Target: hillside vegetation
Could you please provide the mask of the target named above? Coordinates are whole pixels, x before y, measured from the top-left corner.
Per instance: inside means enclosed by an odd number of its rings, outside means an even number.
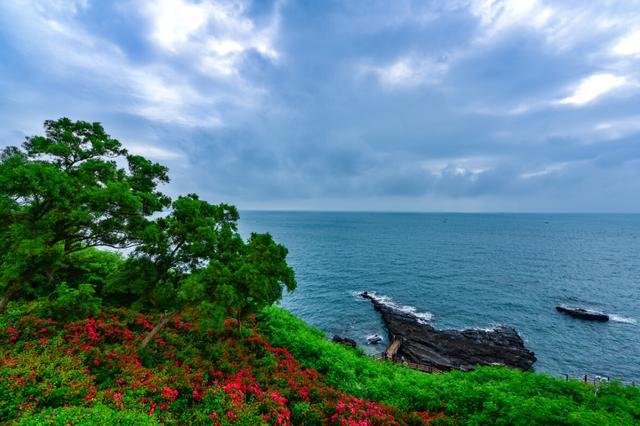
[[[221,425],[300,424],[313,425],[336,424],[360,425],[367,424],[426,424],[430,419],[442,415],[404,410],[351,396],[328,384],[316,370],[303,367],[286,348],[273,346],[256,332],[254,320],[247,318],[241,332],[235,320],[230,320],[219,330],[204,330],[186,319],[196,319],[188,313],[172,319],[143,351],[138,348],[156,318],[131,310],[106,308],[94,316],[66,322],[46,317],[48,310],[43,302],[32,302],[25,305],[12,304],[0,327],[0,422],[30,425],[53,424],[213,424]]]
[[[575,381],[565,381],[542,374],[497,367],[481,367],[472,372],[455,371],[442,374],[428,374],[399,365],[372,359],[360,351],[334,344],[319,330],[312,328],[285,310],[270,306],[259,315],[259,330],[272,344],[286,347],[306,367],[315,369],[325,377],[326,383],[357,397],[374,400],[404,410],[442,411],[451,419],[464,424],[510,425],[631,425],[640,423],[640,388],[613,383],[597,386]]]

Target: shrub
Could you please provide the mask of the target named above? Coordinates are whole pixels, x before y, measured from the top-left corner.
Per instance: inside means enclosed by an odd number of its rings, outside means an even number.
[[[150,416],[144,413],[130,412],[114,409],[101,404],[90,407],[69,407],[51,408],[38,412],[24,414],[16,423],[16,425],[23,426],[32,425],[36,426],[47,425],[57,426],[70,425],[101,425],[116,424],[124,426],[131,426],[138,425],[142,426],[159,424],[154,416]]]

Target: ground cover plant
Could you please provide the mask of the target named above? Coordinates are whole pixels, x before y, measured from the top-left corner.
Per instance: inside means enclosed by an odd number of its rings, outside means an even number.
[[[542,374],[496,367],[481,367],[472,372],[453,372],[442,374],[427,374],[399,365],[375,360],[356,350],[331,343],[322,332],[307,325],[289,312],[277,307],[269,307],[259,315],[259,330],[272,344],[287,347],[304,366],[318,370],[324,376],[327,383],[351,395],[376,401],[405,410],[436,410],[446,413],[451,419],[464,424],[543,425],[631,425],[640,423],[640,388],[614,383],[598,386],[559,379]]]
[[[249,318],[241,331],[233,318],[217,331],[200,329],[195,323],[185,320],[191,313],[173,317],[142,351],[139,346],[156,319],[128,309],[104,309],[95,316],[66,322],[40,316],[48,310],[41,301],[24,305],[12,304],[0,328],[0,421],[21,424],[90,424],[98,419],[107,423],[115,420],[131,424],[306,424],[311,425],[334,424],[358,425],[373,424],[424,424],[443,415],[436,413],[410,412],[352,396],[326,384],[316,370],[305,368],[284,348],[273,346],[255,331],[255,321]]]

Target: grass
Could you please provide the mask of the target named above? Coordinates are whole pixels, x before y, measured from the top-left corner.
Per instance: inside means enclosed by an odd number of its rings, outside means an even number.
[[[258,319],[259,330],[273,345],[285,347],[306,367],[315,369],[324,376],[327,384],[356,397],[372,400],[407,411],[443,411],[457,423],[479,425],[625,425],[640,424],[640,388],[626,387],[616,382],[597,386],[574,381],[564,381],[541,373],[525,372],[499,367],[481,367],[472,372],[452,372],[440,374],[428,374],[386,361],[375,360],[365,355],[361,350],[348,348],[329,342],[323,332],[309,326],[282,308],[271,307],[264,310]]]

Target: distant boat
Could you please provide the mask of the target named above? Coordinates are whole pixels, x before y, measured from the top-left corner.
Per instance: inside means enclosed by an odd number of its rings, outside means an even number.
[[[597,321],[604,322],[609,320],[609,316],[606,314],[601,312],[589,310],[582,308],[571,308],[562,306],[558,305],[560,306],[556,306],[556,310],[562,313],[564,313],[576,318],[587,320]]]

